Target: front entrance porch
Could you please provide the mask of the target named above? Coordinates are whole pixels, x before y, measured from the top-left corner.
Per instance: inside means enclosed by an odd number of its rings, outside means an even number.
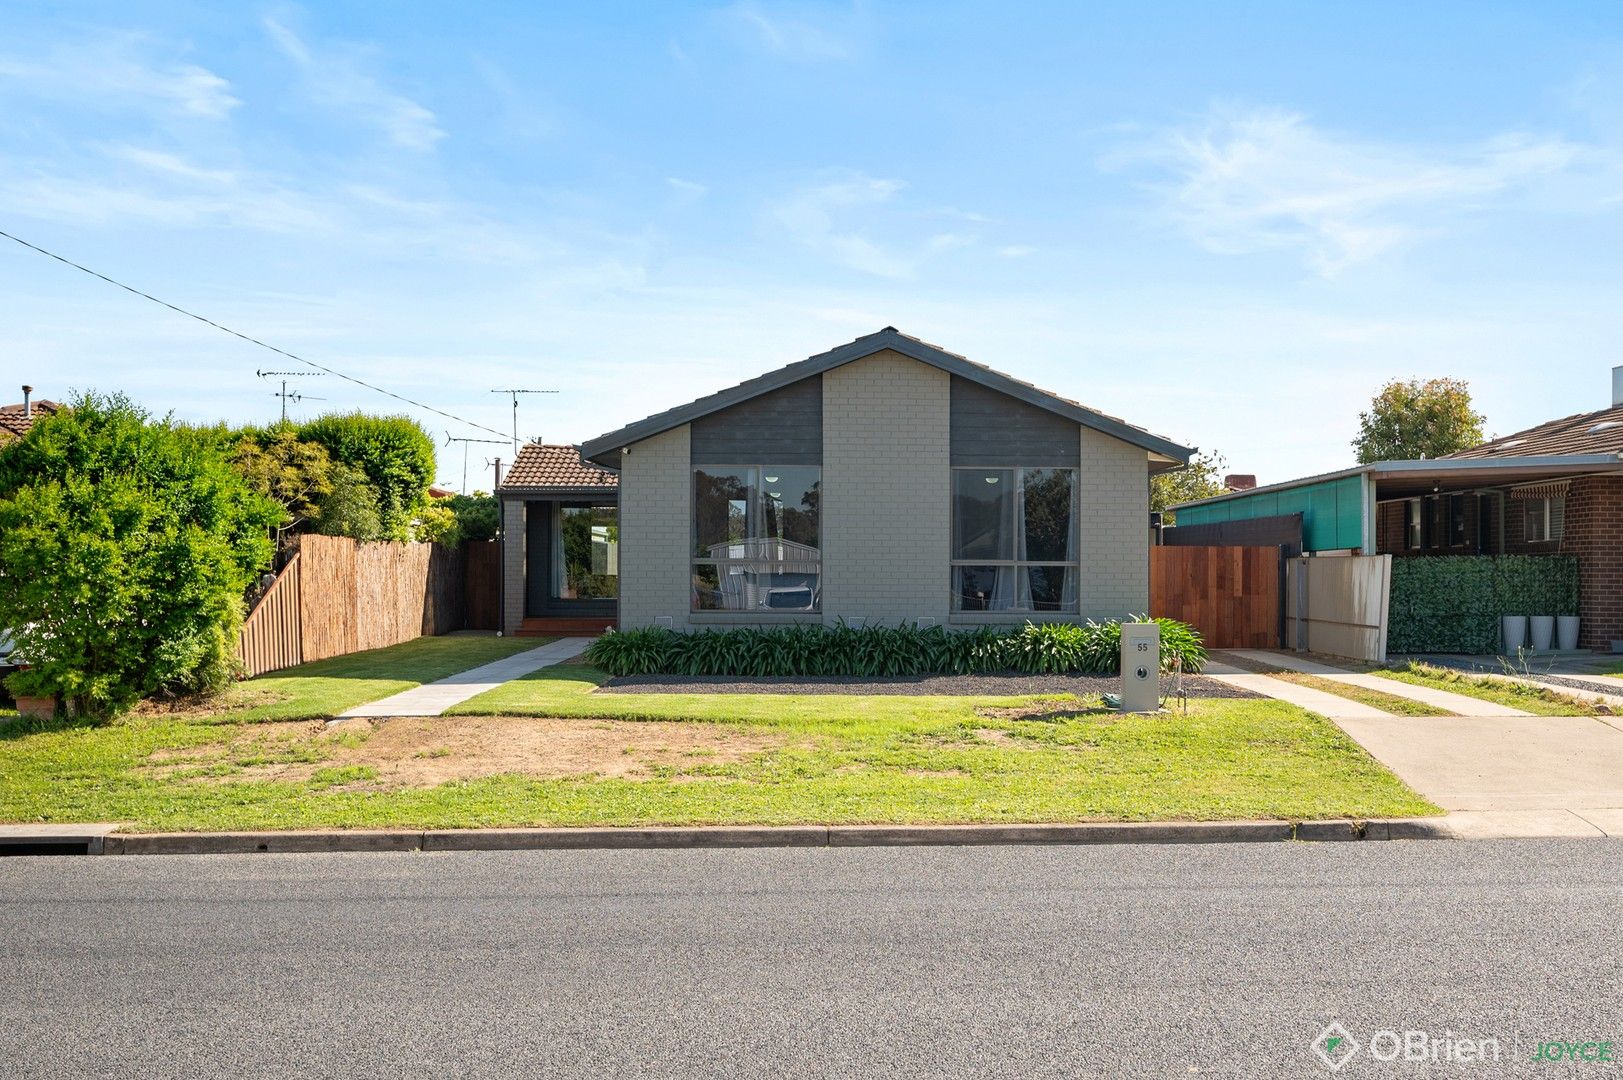
[[[502,629],[512,636],[597,635],[617,625],[620,569],[617,473],[582,462],[575,447],[534,443],[524,446],[497,493],[502,503]]]

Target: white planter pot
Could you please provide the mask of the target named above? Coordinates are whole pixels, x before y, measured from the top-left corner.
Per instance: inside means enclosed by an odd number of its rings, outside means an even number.
[[[1578,649],[1580,626],[1580,616],[1557,616],[1557,647],[1562,651],[1574,651]]]
[[[1504,615],[1501,620],[1502,624],[1503,652],[1505,656],[1513,656],[1527,644],[1527,629],[1528,621],[1526,616],[1520,616]]]
[[[1529,621],[1531,625],[1530,636],[1531,648],[1536,651],[1549,651],[1553,643],[1555,616],[1532,616]]]

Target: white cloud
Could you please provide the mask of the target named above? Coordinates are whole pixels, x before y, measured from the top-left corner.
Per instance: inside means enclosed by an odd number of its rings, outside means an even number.
[[[242,102],[231,93],[230,83],[220,75],[195,64],[152,59],[153,46],[138,36],[122,36],[57,46],[38,56],[0,56],[0,80],[12,83],[21,92],[50,100],[71,102],[80,106],[115,110],[148,109],[172,115],[221,120]]]
[[[365,51],[342,45],[314,47],[277,19],[267,16],[261,22],[269,38],[301,70],[309,93],[317,101],[341,113],[351,115],[379,129],[395,145],[415,151],[430,151],[446,134],[433,112],[419,103],[386,87],[374,76],[365,71]]]
[[[851,172],[838,174],[798,188],[768,204],[768,221],[795,242],[848,267],[878,277],[896,280],[912,280],[926,261],[950,251],[971,246],[979,239],[973,231],[932,231],[943,218],[960,225],[976,221],[978,216],[949,209],[911,208],[896,199],[907,187],[902,181]],[[903,239],[881,240],[878,235],[904,233]]]
[[[1296,251],[1318,273],[1331,277],[1350,265],[1367,261],[1437,229],[1444,216],[1483,205],[1572,166],[1586,149],[1561,139],[1510,133],[1464,147],[1414,147],[1363,140],[1321,130],[1297,113],[1261,109],[1245,114],[1216,116],[1192,130],[1176,130],[1106,157],[1106,168],[1151,163],[1172,176],[1162,184],[1167,212],[1204,248],[1225,254],[1272,250]]]
[[[778,58],[800,62],[825,62],[850,60],[859,53],[862,40],[871,31],[858,8],[816,10],[773,5],[770,10],[755,0],[740,0],[717,12],[717,17],[737,38]]]
[[[693,202],[703,197],[708,191],[708,187],[701,183],[678,177],[666,177],[665,183],[681,202]]]

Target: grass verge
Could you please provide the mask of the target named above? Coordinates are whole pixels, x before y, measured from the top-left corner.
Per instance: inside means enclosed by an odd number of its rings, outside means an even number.
[[[1458,671],[1411,660],[1405,667],[1394,669],[1374,669],[1371,674],[1394,681],[1446,691],[1540,715],[1561,716],[1606,714],[1604,707],[1593,701],[1584,700],[1581,696],[1492,676],[1474,677]]]
[[[494,772],[431,785],[394,783],[399,759],[380,754],[397,720],[361,730],[325,730],[320,723],[249,724],[143,715],[101,727],[20,722],[0,726],[0,821],[118,820],[140,830],[578,825],[996,822],[1362,818],[1438,813],[1329,722],[1280,701],[1207,699],[1192,702],[1188,714],[1117,715],[1088,700],[746,695],[593,695],[602,673],[578,667],[550,668],[473,700],[461,711],[490,714],[483,720],[420,722],[409,756],[423,769],[456,766],[465,729],[482,724],[492,746],[528,742],[555,761],[543,774],[525,754]],[[704,725],[708,739],[679,754],[636,734],[651,720],[676,720],[673,731]],[[595,747],[594,756],[559,756],[556,747],[570,740]]]
[[[1396,695],[1311,674],[1275,670],[1267,673],[1283,681],[1328,693],[1397,715],[1414,716],[1453,716],[1457,714],[1441,708]]]

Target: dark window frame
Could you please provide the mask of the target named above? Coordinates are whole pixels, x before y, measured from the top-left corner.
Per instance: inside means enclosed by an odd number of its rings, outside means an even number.
[[[950,615],[979,616],[1077,615],[1081,609],[1080,567],[1083,557],[1080,541],[1080,482],[1082,471],[1077,465],[999,465],[950,465],[948,492],[950,526],[948,580]],[[957,474],[962,473],[988,473],[993,472],[1010,473],[1015,492],[1025,491],[1025,474],[1029,472],[1063,472],[1070,475],[1070,504],[1067,517],[1071,539],[1076,549],[1076,558],[1072,560],[958,557],[959,540],[957,533],[960,517],[957,506]],[[1018,576],[1030,573],[1030,569],[1055,568],[1066,570],[1072,583],[1070,600],[1053,607],[1038,607],[976,608],[963,606],[964,599],[958,581],[961,568],[994,568],[1011,567],[1016,575],[1016,595],[1019,595]],[[1010,536],[1011,550],[1018,552],[1021,546],[1020,536]]]

